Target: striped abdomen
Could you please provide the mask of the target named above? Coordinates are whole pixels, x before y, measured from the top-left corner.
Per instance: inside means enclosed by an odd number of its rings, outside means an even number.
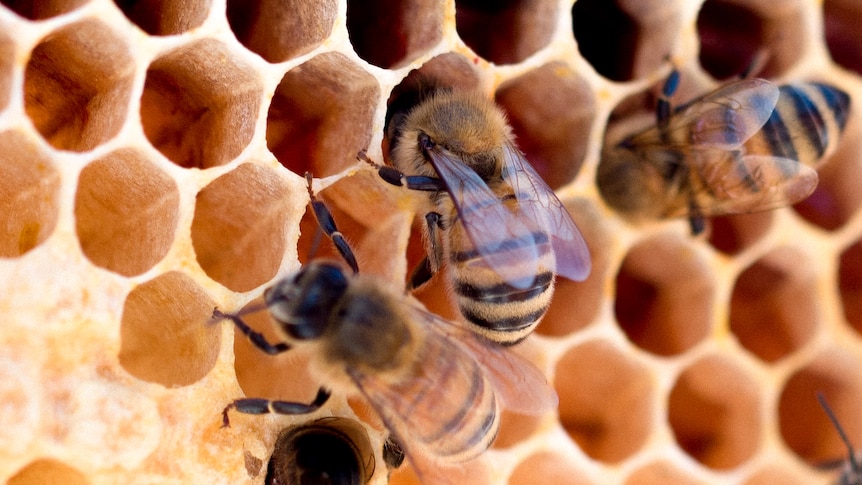
[[[818,83],[781,85],[779,89],[780,95],[774,110],[762,129],[749,139],[745,144],[746,152],[768,155],[796,160],[807,165],[816,167],[819,161],[833,150],[846,124],[851,99],[844,91],[829,85]]]

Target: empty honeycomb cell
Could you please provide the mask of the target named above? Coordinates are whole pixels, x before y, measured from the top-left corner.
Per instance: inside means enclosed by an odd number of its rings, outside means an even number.
[[[750,247],[764,236],[772,226],[773,213],[769,211],[716,217],[710,219],[708,224],[710,228],[709,243],[714,247],[725,254],[734,255],[739,254]]]
[[[215,304],[191,278],[180,272],[170,271],[138,286],[129,293],[124,304],[120,327],[120,341],[119,362],[125,370],[139,379],[160,384],[168,388],[192,384],[204,377],[215,365],[219,346],[220,332],[217,326],[209,323]]]
[[[175,164],[184,167],[207,168],[224,164],[232,160],[247,146],[253,135],[262,100],[262,83],[257,73],[219,41],[214,39],[203,39],[177,48],[156,59],[148,68],[141,100],[140,114],[144,132],[150,143]]]
[[[823,9],[826,44],[833,61],[852,71],[862,74],[862,53],[859,49],[859,32],[858,27],[862,19],[862,4],[855,0],[824,0]]]
[[[163,36],[180,34],[200,26],[204,21],[209,13],[212,0],[146,0],[142,1],[134,0],[114,0],[114,2],[132,22],[150,35]]]
[[[46,240],[54,230],[58,217],[59,204],[60,176],[47,154],[42,152],[21,133],[13,131],[0,133],[0,256],[9,258],[23,255]]]
[[[858,181],[862,179],[862,131],[856,118],[851,115],[842,138],[834,154],[827,158],[818,169],[819,181],[815,190],[809,197],[793,206],[794,210],[807,221],[829,231],[840,229],[862,206],[862,193],[859,189]]]
[[[455,2],[456,12],[456,28],[461,39],[479,56],[496,64],[512,64],[521,62],[549,43],[557,24],[556,18],[558,14],[559,2],[551,0],[509,0],[502,2],[487,2],[479,0],[459,0]]]
[[[700,43],[700,64],[716,79],[726,79],[747,72],[761,53],[765,55],[764,65],[758,67],[757,72],[752,72],[752,76],[768,78],[779,76],[799,60],[799,56],[810,41],[806,36],[808,29],[803,28],[807,14],[796,0],[769,1],[765,0],[740,1],[736,0],[706,0],[698,15],[697,26]]]
[[[338,8],[336,0],[261,0],[250,2],[242,0],[227,0],[227,19],[236,37],[243,45],[269,62],[276,63],[285,61],[312,51],[329,37],[335,21]]]
[[[811,339],[817,327],[818,319],[818,306],[815,273],[807,263],[805,255],[791,248],[778,248],[769,253],[746,269],[738,276],[731,295],[729,320],[731,331],[735,334],[741,345],[764,361],[774,362],[793,353]]]
[[[705,485],[705,482],[696,479],[689,474],[682,471],[680,467],[676,466],[669,461],[660,461],[652,462],[637,469],[630,474],[623,485],[664,485],[668,484],[679,485]]]
[[[558,277],[555,283],[554,295],[549,310],[536,329],[539,334],[550,336],[564,336],[572,333],[593,323],[601,310],[610,263],[610,250],[612,243],[612,236],[603,228],[601,215],[594,204],[584,199],[577,199],[565,205],[580,230],[589,248],[591,260],[591,273],[585,281],[577,282]]]
[[[666,62],[667,57],[675,54],[672,50],[681,26],[679,11],[673,3],[660,0],[621,0],[617,1],[595,0],[577,0],[572,10],[574,34],[581,54],[601,75],[616,81],[625,81],[648,74]]]
[[[138,152],[125,149],[110,154],[86,166],[80,174],[75,203],[75,221],[78,238],[84,253],[94,264],[126,276],[137,275],[149,269],[167,253],[173,241],[179,210],[179,192],[175,181],[153,165]]]
[[[434,0],[383,0],[365,1],[353,0],[347,2],[347,25],[350,41],[357,54],[365,60],[374,65],[385,68],[392,68],[407,64],[442,40],[444,17],[444,5]]]
[[[304,350],[293,349],[278,355],[270,355],[263,352],[238,331],[234,331],[234,365],[237,381],[245,396],[254,398],[281,399],[303,402],[312,402],[321,384],[312,377],[308,370],[309,354]],[[254,330],[263,334],[268,342],[275,344],[284,340],[276,330],[276,323],[265,309],[242,316],[243,320]],[[242,311],[264,304],[262,299],[257,299],[248,304]],[[220,325],[232,325],[228,320]],[[236,311],[236,309],[222,309],[226,311]],[[244,396],[232,396],[239,399]]]
[[[13,73],[15,46],[12,40],[4,33],[0,33],[0,113],[4,110],[8,104],[11,96],[12,77]]]
[[[715,290],[708,265],[696,255],[694,248],[678,237],[669,235],[654,237],[640,242],[631,248],[623,261],[616,279],[615,313],[619,325],[633,343],[650,352],[660,355],[673,355],[682,353],[706,338],[713,323],[711,313]]]
[[[847,321],[858,333],[862,334],[862,241],[858,241],[849,247],[840,255],[838,273],[838,285],[844,316]]]
[[[266,139],[268,147],[283,166],[300,175],[310,171],[316,177],[329,176],[357,163],[357,152],[367,148],[371,137],[372,117],[381,95],[378,80],[339,53],[328,53],[319,55],[288,72],[278,86],[272,99],[268,113]]]
[[[1,0],[0,4],[10,9],[21,16],[31,20],[44,20],[70,12],[87,3],[88,0],[38,0],[34,1],[8,0]]]
[[[560,399],[559,412],[561,424],[584,452],[594,459],[609,463],[619,463],[637,452],[644,444],[652,431],[654,423],[649,419],[653,412],[654,382],[647,369],[608,342],[599,340],[579,345],[568,350],[556,364],[554,386]]]
[[[589,86],[563,63],[554,62],[533,70],[502,85],[496,93],[496,101],[507,113],[519,147],[534,168],[553,189],[571,182],[577,174],[583,162],[596,110],[594,96]]]
[[[566,457],[550,452],[540,452],[529,456],[518,464],[508,481],[508,485],[530,485],[540,483],[548,484],[555,483],[570,485],[589,485],[593,483],[585,477],[582,469],[569,461]]]
[[[290,209],[288,193],[292,190],[277,173],[268,167],[251,163],[244,163],[236,169],[217,178],[198,193],[191,228],[191,237],[198,263],[209,276],[223,285],[235,291],[248,291],[257,287],[274,277],[285,254],[288,234],[296,235],[296,227],[287,232]]]
[[[6,485],[88,485],[91,483],[87,478],[85,474],[68,464],[58,460],[50,458],[40,458],[32,461],[17,472],[6,481]]]
[[[800,368],[788,378],[781,392],[777,408],[778,425],[782,438],[792,451],[809,464],[815,465],[847,458],[847,450],[838,433],[817,400],[816,393],[822,393],[847,435],[857,446],[862,435],[862,409],[859,405],[862,400],[862,377],[859,372],[862,363],[858,357],[842,349],[830,348],[820,353],[806,365]]]
[[[760,413],[760,391],[758,382],[738,367],[726,356],[713,355],[699,359],[684,370],[675,383],[668,398],[668,420],[677,442],[684,451],[703,464],[713,469],[728,470],[739,466],[755,454],[761,442],[762,417]]]
[[[24,105],[27,114],[40,134],[52,145],[60,150],[87,151],[103,143],[118,133],[127,116],[135,68],[134,60],[124,40],[111,28],[96,20],[85,20],[56,30],[43,39],[32,51],[24,73]]]

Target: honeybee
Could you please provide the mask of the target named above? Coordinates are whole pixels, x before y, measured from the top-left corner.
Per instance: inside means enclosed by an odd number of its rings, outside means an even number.
[[[369,482],[375,471],[375,460],[368,435],[364,427],[357,422],[343,417],[328,417],[286,429],[279,435],[269,462],[266,483],[270,485],[285,485],[319,483],[327,483],[333,485],[363,485]],[[384,459],[391,467],[400,465],[399,455],[392,453],[393,447],[388,440],[384,446]]]
[[[843,428],[822,394],[818,393],[817,399],[837,431],[848,450],[848,459],[846,463],[840,462],[845,466],[838,481],[839,485],[862,485],[862,467],[852,445]],[[827,467],[832,467],[828,464]]]
[[[477,333],[493,341],[506,345],[515,344],[528,336],[546,312],[553,294],[555,274],[580,282],[588,276],[591,264],[589,252],[583,237],[564,206],[516,147],[511,129],[502,111],[490,100],[475,92],[435,89],[414,96],[413,103],[393,102],[388,113],[386,130],[392,167],[378,165],[362,155],[387,183],[428,193],[421,209],[425,219],[424,234],[427,256],[414,271],[409,284],[410,289],[420,287],[446,264],[449,284],[461,314]]]
[[[538,415],[556,407],[558,399],[541,372],[525,359],[425,310],[400,288],[369,275],[347,272],[338,261],[313,260],[294,274],[279,281],[264,292],[265,307],[269,311],[284,342],[272,344],[243,321],[241,315],[214,310],[213,319],[228,319],[258,348],[268,354],[278,354],[293,348],[305,347],[311,355],[310,370],[324,385],[310,404],[253,398],[238,399],[223,408],[223,425],[229,426],[228,414],[231,409],[250,414],[276,413],[293,415],[311,413],[320,408],[330,396],[330,389],[353,389],[371,405],[425,483],[458,483],[462,462],[475,458],[491,444],[498,430],[501,406],[521,414]],[[340,234],[322,202],[315,200],[309,184],[314,213],[327,221],[321,225],[327,235]]]
[[[629,137],[617,145],[604,150],[597,172],[597,183],[604,200],[616,210],[634,219],[689,217],[693,235],[704,230],[704,216],[764,211],[792,204],[807,197],[815,189],[818,179],[815,169],[819,162],[833,151],[845,126],[851,100],[845,92],[828,84],[812,83],[777,85],[761,79],[741,80],[721,87],[672,111],[667,100],[676,88],[679,75],[675,72],[667,81],[657,108],[657,125]]]

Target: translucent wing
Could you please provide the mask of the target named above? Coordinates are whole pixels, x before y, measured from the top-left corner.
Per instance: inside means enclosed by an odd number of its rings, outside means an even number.
[[[505,145],[502,171],[503,179],[509,183],[514,191],[517,202],[512,216],[527,226],[538,224],[542,231],[550,236],[556,260],[555,273],[575,281],[582,281],[588,276],[591,268],[590,254],[582,235],[565,207],[552,190],[536,172],[515,146]]]
[[[680,107],[672,114],[667,127],[663,130],[656,126],[631,137],[624,143],[635,149],[657,145],[665,147],[676,146],[686,149],[694,147],[699,148],[725,150],[729,151],[738,148],[764,125],[771,115],[779,98],[779,90],[777,86],[767,81],[759,79],[750,79],[728,84]]]
[[[431,162],[438,174],[445,184],[454,204],[466,233],[472,242],[483,263],[499,275],[508,283],[518,288],[528,288],[533,282],[533,277],[537,272],[540,254],[540,249],[534,239],[533,233],[537,222],[523,220],[510,209],[511,204],[503,204],[500,197],[491,190],[475,171],[437,144],[427,151]],[[523,277],[530,274],[530,278]]]
[[[546,382],[543,374],[530,363],[507,348],[482,340],[472,333],[411,304],[411,314],[425,331],[423,340],[417,349],[417,362],[406,375],[391,376],[360,372],[356,369],[347,369],[359,389],[381,418],[402,447],[424,483],[466,483],[451,473],[452,467],[466,461],[470,463],[486,449],[495,435],[499,421],[499,404],[516,412],[538,414],[554,410],[558,401],[555,393]]]

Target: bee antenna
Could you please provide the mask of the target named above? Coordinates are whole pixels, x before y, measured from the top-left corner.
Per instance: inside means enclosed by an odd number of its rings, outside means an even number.
[[[821,406],[822,407],[834,426],[848,450],[849,460],[852,470],[857,472],[861,470],[859,464],[856,459],[855,452],[852,444],[841,425],[822,393],[818,392],[816,396]]]

